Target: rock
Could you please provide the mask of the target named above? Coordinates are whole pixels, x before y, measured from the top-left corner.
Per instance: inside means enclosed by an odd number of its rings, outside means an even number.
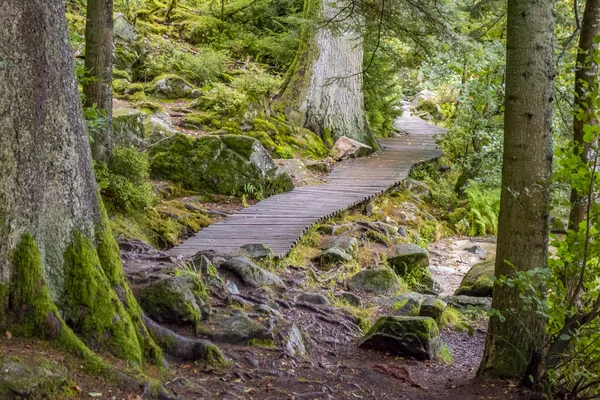
[[[322,249],[326,250],[331,249],[337,249],[351,255],[355,255],[358,249],[358,242],[356,238],[343,236],[337,236],[339,237],[334,237],[326,241],[322,247]]]
[[[398,276],[389,268],[383,268],[367,269],[359,272],[351,278],[348,284],[351,290],[370,292],[378,294],[388,294],[398,290]]]
[[[361,307],[362,305],[362,299],[358,296],[357,295],[350,292],[342,292],[338,294],[336,294],[336,297],[344,301],[348,304],[355,307]]]
[[[379,318],[359,344],[360,348],[371,349],[386,352],[405,357],[411,357],[420,360],[431,360],[436,356],[440,348],[439,331],[438,327],[435,321],[428,317],[388,316]]]
[[[398,228],[398,234],[403,238],[407,236],[407,231],[405,226],[401,226],[399,227]]]
[[[271,249],[263,244],[246,244],[241,247],[248,255],[250,258],[259,259],[268,257],[273,255]]]
[[[408,297],[393,303],[392,307],[394,311],[397,315],[414,316],[419,314],[421,305],[424,299],[416,297]]]
[[[442,314],[447,306],[447,303],[442,300],[438,299],[429,298],[424,300],[420,307],[420,311],[419,315],[425,317],[429,317],[436,321],[439,326],[439,322],[440,324]]]
[[[0,398],[5,399],[33,399],[62,398],[61,394],[63,390],[68,388],[69,381],[67,377],[68,373],[66,366],[46,358],[41,354],[35,354],[31,355],[7,356],[0,358]]]
[[[294,323],[283,328],[280,333],[283,338],[283,346],[284,350],[288,356],[292,357],[305,355],[307,353],[302,333],[298,327]]]
[[[123,14],[119,13],[115,13],[113,21],[113,31],[115,39],[120,40],[127,42],[132,42],[137,40],[138,36],[134,25],[129,22]]]
[[[266,196],[291,190],[293,186],[292,178],[287,174],[280,172],[273,160],[268,153],[256,139],[245,136],[232,135],[193,137],[182,134],[178,134],[157,143],[149,148],[151,173],[154,178],[170,180],[180,184],[187,189],[198,191],[209,189],[213,190],[217,193],[229,195],[245,192],[245,188],[251,185],[257,188],[263,188]]]
[[[254,321],[243,313],[236,313],[230,316],[220,315],[214,318],[215,325],[212,331],[209,335],[214,341],[236,344],[244,344],[254,339],[259,340],[273,340],[273,334],[264,326]]]
[[[297,296],[296,295],[295,301],[298,302],[302,302],[326,306],[330,305],[330,303],[329,299],[325,296],[319,293],[303,293]]]
[[[352,256],[339,249],[335,248],[331,248],[322,252],[311,260],[318,265],[322,269],[329,269],[335,266],[352,260]]]
[[[478,297],[459,295],[444,297],[443,300],[449,304],[462,308],[470,308],[468,307],[476,308],[480,308],[484,310],[489,310],[491,307],[492,299],[488,297]]]
[[[274,316],[280,319],[284,319],[284,315],[279,311],[278,310],[268,306],[265,304],[259,304],[254,307],[254,308],[256,312],[261,313],[272,316]]]
[[[197,277],[187,276],[175,276],[153,282],[142,289],[140,293],[140,304],[145,313],[150,317],[159,322],[172,323],[189,323],[196,326],[201,320],[207,318],[210,314],[208,299],[201,281]]]
[[[427,270],[425,274],[420,277],[418,284],[416,288],[419,292],[426,294],[434,295],[438,295],[443,292],[443,288],[441,284],[431,276],[430,272]]]
[[[550,218],[549,225],[551,233],[562,234],[563,234],[567,233],[568,227],[568,223],[567,221],[560,218],[559,217],[551,216]]]
[[[399,275],[403,277],[416,271],[425,271],[429,264],[429,256],[427,251],[420,247],[410,243],[403,243],[396,246],[395,255],[388,260],[390,264]]]
[[[168,99],[197,98],[201,96],[201,92],[184,79],[176,75],[165,75],[156,78],[153,82],[151,82],[145,92],[151,93],[158,98]]]
[[[401,187],[403,189],[411,192],[417,195],[425,196],[429,196],[431,193],[429,186],[423,182],[418,181],[411,178],[408,178],[402,182]]]
[[[144,52],[138,39],[138,35],[134,26],[127,20],[123,14],[116,13],[114,17],[113,27],[115,51],[114,53],[116,69],[125,71],[130,69],[140,58],[140,54]]]
[[[228,280],[225,282],[225,286],[227,290],[230,294],[235,295],[240,294],[239,288],[237,286],[233,281]]]
[[[336,142],[331,150],[331,155],[335,161],[339,161],[344,160],[350,158],[357,158],[369,155],[372,151],[372,148],[369,146],[347,137],[340,137]]]
[[[118,108],[113,111],[113,128],[116,146],[117,145],[128,147],[133,146],[133,147],[142,148],[144,147],[144,143],[143,139],[145,134],[144,119],[145,115],[139,110],[131,108]]]
[[[147,116],[143,121],[144,133],[144,141],[146,145],[151,145],[157,142],[173,135],[177,133],[172,124],[170,116],[166,113],[162,112]]]
[[[486,252],[486,250],[482,247],[479,245],[473,245],[475,246],[468,247],[464,249],[466,251],[473,254],[485,254]]]
[[[293,179],[296,186],[313,185],[321,184],[321,180],[310,171],[300,159],[276,159],[275,162],[278,166],[280,168],[289,174]]]
[[[331,168],[331,164],[328,162],[322,161],[306,160],[304,163],[308,169],[314,172],[324,173],[328,173],[329,172]]]
[[[481,262],[474,265],[471,268],[463,278],[459,287],[456,291],[454,295],[460,295],[480,297],[491,297],[493,290],[493,281],[495,265],[495,260],[491,260]]]
[[[249,286],[256,288],[267,286],[273,286],[278,288],[285,289],[285,285],[281,279],[276,275],[264,269],[250,261],[244,257],[235,257],[221,264],[220,268],[231,272],[239,278],[243,282]]]

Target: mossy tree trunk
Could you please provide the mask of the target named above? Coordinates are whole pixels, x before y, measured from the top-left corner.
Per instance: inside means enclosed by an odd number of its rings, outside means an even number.
[[[73,62],[62,0],[6,0],[3,4],[0,20],[0,156],[0,285],[1,323],[8,326],[14,333],[54,339],[101,366],[101,360],[88,350],[88,346],[108,351],[138,367],[146,360],[162,361],[162,352],[150,337],[144,323],[143,315],[128,286],[123,273],[118,247],[111,233],[99,198],[91,164],[90,149],[74,74]]]
[[[594,38],[600,35],[600,0],[587,0],[582,21],[579,46],[580,51],[577,57],[577,69],[575,75],[575,86],[574,109],[583,111],[583,113],[576,113],[574,120],[574,141],[576,145],[581,146],[581,158],[584,163],[590,162],[593,158],[592,143],[584,143],[584,125],[598,125],[595,113],[593,99],[598,94],[590,92],[597,90],[598,78],[598,67],[593,58],[593,53],[597,50],[599,45],[594,42]],[[571,194],[572,207],[569,220],[569,229],[577,230],[580,223],[585,220],[587,205],[587,194],[578,192],[574,189]]]
[[[305,0],[304,13],[309,25],[304,29],[296,58],[287,74],[281,97],[287,113],[292,121],[313,131],[327,140],[346,136],[376,148],[376,142],[367,125],[362,86],[363,44],[362,21],[357,17],[346,18],[343,22],[331,21],[344,15],[348,12],[339,12],[347,5],[347,0],[332,2],[328,0]]]
[[[553,41],[555,0],[508,0],[506,91],[503,165],[498,240],[495,273],[497,277],[514,275],[515,271],[524,271],[547,266],[549,186],[553,153],[552,148],[551,116],[554,93]],[[497,315],[490,318],[485,351],[479,371],[480,375],[508,378],[525,378],[530,375],[537,376],[541,365],[541,352],[543,345],[545,328],[543,319],[533,311],[523,311],[524,302],[517,287],[494,285],[492,308],[500,311],[506,319],[503,323]]]
[[[113,0],[88,0],[85,37],[86,46],[85,57],[85,70],[86,80],[83,86],[85,98],[85,107],[91,107],[95,105],[102,114],[105,121],[101,128],[92,133],[93,142],[92,147],[93,158],[98,161],[109,162],[114,142],[112,123],[112,84],[113,46]]]

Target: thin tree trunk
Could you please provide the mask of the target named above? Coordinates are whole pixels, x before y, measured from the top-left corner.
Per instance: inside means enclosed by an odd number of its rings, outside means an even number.
[[[0,313],[23,334],[55,339],[79,354],[98,361],[75,334],[94,347],[113,352],[117,356],[139,366],[145,360],[162,360],[161,352],[147,332],[141,311],[130,290],[123,274],[119,252],[102,209],[92,168],[89,145],[76,83],[63,4],[62,0],[0,0],[0,144],[0,303],[6,307]]]
[[[345,1],[331,2],[327,0],[305,0],[305,18],[312,22],[304,31],[296,58],[287,75],[281,98],[292,121],[313,131],[324,138],[334,140],[346,136],[377,148],[375,140],[367,125],[364,104],[364,95],[362,90],[363,40],[361,29],[361,21],[354,18],[348,18],[343,22],[328,22],[336,17],[344,19],[349,9],[340,14],[340,10],[349,4]]]
[[[85,107],[91,107],[95,105],[102,112],[106,122],[98,131],[92,133],[92,155],[95,160],[105,162],[110,160],[114,143],[112,123],[112,76],[113,54],[113,0],[87,0],[87,14],[85,39],[86,43],[85,61],[86,81],[84,85]]]
[[[547,266],[549,185],[552,161],[552,146],[551,117],[554,87],[553,82],[554,71],[553,64],[554,0],[508,0],[508,20],[506,90],[503,164],[501,202],[495,276],[510,276],[518,272]],[[479,375],[507,378],[523,378],[529,375],[537,376],[541,358],[541,349],[544,338],[544,321],[533,311],[523,312],[523,303],[518,288],[495,285],[492,307],[502,313],[506,320],[502,323],[497,315],[490,319],[484,356],[479,369]]]
[[[581,158],[584,163],[590,162],[593,158],[592,143],[584,143],[584,125],[597,125],[598,121],[595,117],[594,106],[591,101],[590,91],[597,89],[598,75],[598,67],[591,56],[598,48],[598,44],[594,42],[594,38],[600,35],[600,0],[587,0],[584,11],[579,44],[580,51],[577,58],[577,68],[575,76],[575,91],[574,102],[575,110],[583,109],[583,114],[576,114],[574,120],[574,143],[582,148]],[[577,230],[580,223],[585,220],[587,205],[587,193],[578,193],[574,188],[571,194],[572,207],[569,219],[569,229]],[[577,115],[583,115],[582,119],[578,119]]]

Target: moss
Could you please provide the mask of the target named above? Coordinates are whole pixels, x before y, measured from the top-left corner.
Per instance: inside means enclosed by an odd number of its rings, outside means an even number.
[[[405,299],[394,303],[392,306],[393,311],[398,311],[401,309],[408,303],[409,299]]]
[[[463,295],[481,297],[492,297],[494,283],[493,279],[495,266],[495,259],[486,261],[475,264],[463,278],[459,287],[454,294],[459,295]]]
[[[392,336],[401,337],[407,334],[413,334],[424,339],[430,339],[439,336],[439,330],[437,324],[432,318],[424,317],[387,316],[379,318],[376,323],[372,326],[367,335],[378,333],[386,334]]]
[[[222,31],[224,24],[221,20],[210,16],[197,16],[192,20],[187,20],[183,27],[182,35],[185,40],[195,45],[208,43],[212,37]]]
[[[260,131],[251,131],[244,134],[258,140],[265,149],[271,153],[275,151],[277,147],[275,143],[267,133]]]
[[[118,69],[114,69],[113,72],[113,79],[122,79],[127,81],[131,81],[131,77],[129,73],[126,71]]]
[[[216,346],[212,344],[207,344],[204,349],[205,353],[202,359],[206,366],[209,366],[218,369],[225,367],[229,364],[222,353],[220,349]]]
[[[248,346],[255,347],[259,347],[269,349],[273,349],[276,347],[274,341],[271,339],[255,339],[257,338],[253,339],[248,342]]]

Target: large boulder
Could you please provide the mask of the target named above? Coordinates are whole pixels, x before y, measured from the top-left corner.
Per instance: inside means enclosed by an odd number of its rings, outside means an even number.
[[[339,161],[344,160],[350,158],[357,158],[369,155],[373,150],[370,146],[366,145],[355,140],[347,137],[340,137],[336,142],[331,150],[331,155],[334,160]]]
[[[114,18],[114,25],[113,29],[115,50],[114,55],[115,59],[114,60],[116,67],[120,70],[129,70],[140,58],[142,51],[138,35],[133,24],[129,22],[123,14],[117,13]]]
[[[113,129],[115,140],[115,144],[126,147],[144,148],[144,143],[143,139],[145,134],[144,120],[145,115],[142,111],[132,108],[118,108],[113,111]]]
[[[334,267],[352,260],[352,256],[344,251],[338,248],[329,248],[316,256],[312,260],[318,267],[320,269],[324,270],[328,270]]]
[[[218,193],[227,195],[244,193],[249,184],[257,190],[263,189],[265,196],[288,191],[294,188],[291,177],[286,173],[280,171],[268,153],[256,139],[244,136],[233,135],[215,136],[205,136],[197,138],[182,134],[177,134],[153,145],[149,149],[152,176],[159,179],[166,179],[178,183],[187,189],[198,191],[210,189]]]
[[[146,90],[146,92],[150,93],[157,97],[165,99],[198,98],[203,94],[191,84],[184,79],[176,75],[164,75],[154,79],[149,85]]]
[[[431,360],[436,356],[440,348],[439,331],[438,327],[435,321],[428,317],[392,316],[388,316],[379,318],[359,344],[361,348],[377,350],[405,357],[410,357],[421,360]]]
[[[63,364],[45,358],[42,354],[33,352],[33,355],[6,356],[0,359],[0,398],[5,399],[46,399],[61,398],[65,391],[69,389],[69,381],[67,377],[68,370]]]
[[[149,145],[153,144],[168,137],[172,136],[177,133],[173,126],[170,116],[164,112],[158,112],[158,113],[146,116],[143,121],[144,133],[144,142]]]
[[[398,290],[398,276],[389,268],[381,268],[367,269],[359,272],[351,278],[348,284],[349,288],[353,290],[368,292],[379,294],[387,294],[392,293]]]
[[[338,236],[327,240],[321,248],[325,250],[335,248],[341,250],[348,254],[356,254],[358,247],[358,241],[355,237],[342,236]]]
[[[429,298],[424,300],[420,307],[419,315],[425,317],[429,317],[435,320],[439,326],[443,313],[447,306],[447,303],[440,299]]]
[[[403,277],[416,271],[426,271],[429,265],[429,254],[425,249],[410,243],[403,243],[396,246],[395,255],[389,258],[389,263],[399,275]]]
[[[215,341],[236,344],[245,344],[253,340],[260,341],[273,341],[273,333],[269,331],[266,327],[259,323],[254,321],[243,313],[237,313],[230,316],[220,315],[214,318],[211,326],[206,333]]]
[[[479,297],[491,297],[493,290],[493,281],[495,264],[495,260],[488,260],[474,265],[467,273],[461,282],[460,287],[456,290],[455,295],[459,295]]]
[[[276,287],[284,289],[285,285],[281,279],[276,275],[260,267],[244,257],[235,257],[226,261],[220,265],[220,268],[229,271],[238,277],[241,281],[249,286],[257,288],[259,287],[270,286]]]

